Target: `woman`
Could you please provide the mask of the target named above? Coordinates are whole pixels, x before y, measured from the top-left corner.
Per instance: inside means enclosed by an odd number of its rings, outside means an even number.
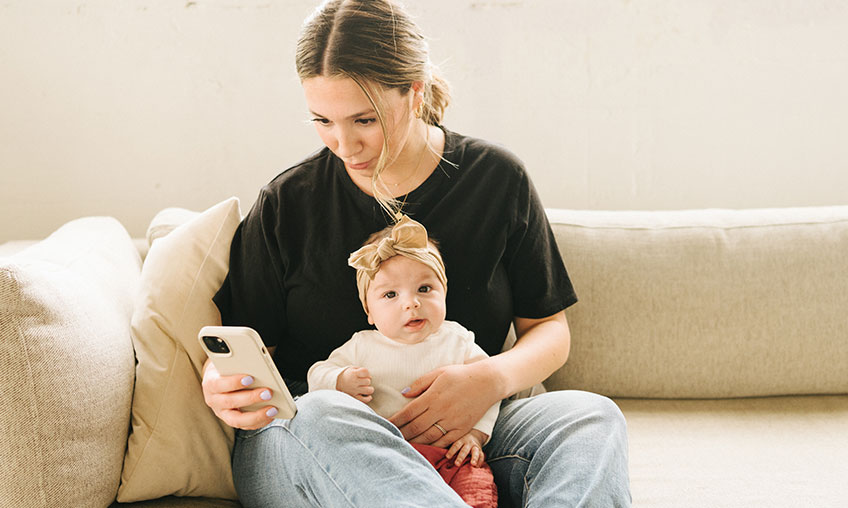
[[[407,442],[445,446],[468,432],[493,404],[545,379],[565,362],[571,344],[564,309],[577,301],[540,203],[520,161],[504,149],[448,131],[439,124],[449,98],[446,83],[433,75],[425,40],[407,14],[390,0],[333,0],[324,3],[306,22],[297,47],[297,68],[311,116],[326,147],[278,176],[262,192],[233,238],[229,275],[215,298],[224,324],[250,326],[259,331],[294,394],[305,393],[306,370],[367,325],[361,311],[354,278],[346,263],[348,253],[403,212],[424,224],[440,245],[452,286],[447,296],[448,317],[470,329],[490,358],[471,364],[445,367],[420,378],[405,392],[412,402],[389,419],[379,417],[360,401],[334,391],[311,392],[297,399],[298,415],[291,420],[272,420],[275,408],[242,413],[238,408],[260,401],[263,388],[244,389],[252,381],[242,376],[220,377],[211,364],[205,366],[203,387],[207,403],[224,422],[239,429],[233,453],[234,481],[244,506],[464,506],[461,500]],[[583,392],[553,392],[527,399],[504,402],[486,451],[503,506],[630,506],[626,432],[620,410],[608,399]],[[511,323],[519,339],[511,351],[500,352]]]

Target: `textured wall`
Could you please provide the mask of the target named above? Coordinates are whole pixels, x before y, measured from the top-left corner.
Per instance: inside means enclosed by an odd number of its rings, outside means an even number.
[[[606,209],[732,208],[845,204],[848,187],[848,3],[840,0],[525,0],[407,0],[431,39],[432,56],[454,87],[454,102],[445,120],[449,128],[504,143],[525,160],[547,207]],[[293,47],[302,18],[316,5],[312,0],[160,0],[92,1],[0,0],[0,240],[41,237],[72,217],[96,214],[115,215],[138,237],[158,210],[169,205],[200,209],[235,194],[248,209],[261,185],[318,146],[293,68]]]

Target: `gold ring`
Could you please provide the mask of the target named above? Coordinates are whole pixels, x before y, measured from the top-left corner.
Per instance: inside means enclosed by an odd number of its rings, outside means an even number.
[[[442,432],[443,435],[447,435],[447,431],[441,426],[437,423],[435,423],[432,425]]]

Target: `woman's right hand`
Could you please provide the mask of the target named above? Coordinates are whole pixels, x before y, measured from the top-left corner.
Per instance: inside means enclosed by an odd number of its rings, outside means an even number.
[[[215,415],[231,427],[248,430],[261,428],[270,423],[278,409],[270,405],[251,412],[243,412],[240,408],[265,401],[271,399],[271,392],[269,388],[249,388],[253,382],[253,378],[248,375],[241,375],[221,376],[211,361],[207,359],[203,369],[203,375],[202,386],[205,402],[213,411]]]

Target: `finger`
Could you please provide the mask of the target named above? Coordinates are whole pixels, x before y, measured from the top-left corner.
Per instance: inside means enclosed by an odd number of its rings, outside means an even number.
[[[423,414],[429,408],[420,399],[410,403],[389,418],[389,421],[398,427],[403,434],[404,438],[408,440],[415,437],[426,429],[422,423],[415,427],[407,429],[406,426]],[[432,425],[431,421],[428,426]]]
[[[239,409],[254,404],[258,404],[266,402],[272,398],[272,394],[269,388],[254,388],[256,389],[243,390],[220,394],[212,399],[215,405],[223,410],[226,409]]]
[[[462,447],[458,453],[454,462],[456,466],[460,466],[468,455],[471,450],[471,446],[469,443],[465,443]]]
[[[451,459],[461,448],[462,446],[462,442],[460,441],[455,441],[446,452],[445,456],[447,459]]]
[[[426,444],[442,448],[446,448],[457,439],[462,436],[457,433],[453,433],[444,434],[439,429],[434,426],[432,426],[413,438],[407,440],[411,443]]]
[[[208,392],[211,394],[217,394],[231,392],[243,389],[252,385],[254,381],[253,377],[248,375],[242,374],[223,376],[218,375],[216,371],[209,369],[203,381],[204,392]]]
[[[430,444],[435,447],[446,448],[452,443],[461,438],[465,434],[460,431],[455,430],[453,431],[449,431],[446,435],[441,435],[441,431],[439,431],[440,437],[431,443]]]
[[[363,395],[361,394],[356,396],[357,399],[367,404],[370,403],[373,398],[371,395]]]
[[[359,386],[359,392],[364,395],[369,395],[373,394],[375,390],[373,386],[369,385]]]
[[[418,396],[429,388],[433,382],[441,373],[443,369],[436,369],[425,374],[417,379],[409,386],[409,390],[405,389],[400,392],[407,398],[413,398]]]
[[[368,369],[363,367],[361,368],[356,369],[356,376],[359,378],[365,378],[369,379],[369,383],[371,377]]]
[[[475,446],[472,449],[472,458],[471,463],[475,466],[481,466],[484,461],[485,454],[479,447]]]
[[[242,412],[236,409],[230,409],[222,411],[221,418],[226,423],[232,427],[248,430],[252,430],[262,428],[274,419],[268,413],[273,409],[272,414],[276,414],[276,409],[272,406],[267,406],[256,411],[248,412]]]

